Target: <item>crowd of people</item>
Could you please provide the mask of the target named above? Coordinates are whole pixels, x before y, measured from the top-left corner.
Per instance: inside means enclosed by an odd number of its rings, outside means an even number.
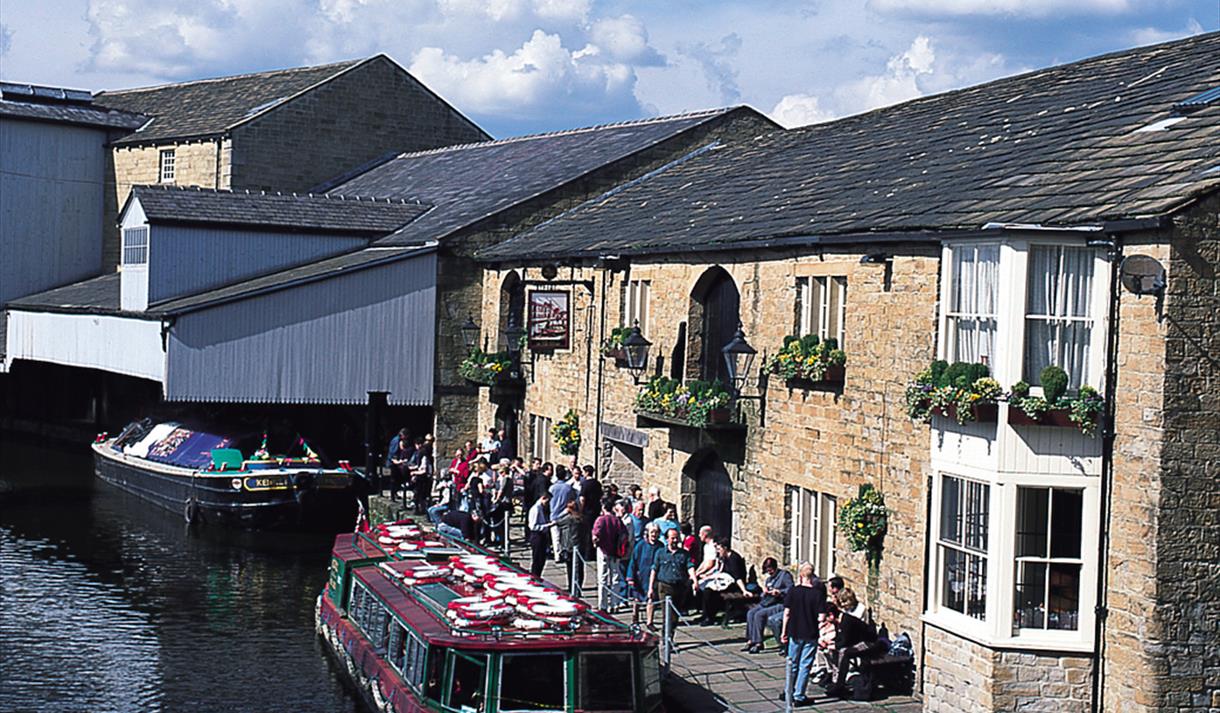
[[[798,565],[795,577],[773,557],[763,559],[761,582],[726,537],[719,537],[708,524],[695,529],[690,521],[679,521],[677,505],[664,501],[657,487],[627,486],[622,493],[616,483],[601,484],[595,468],[573,457],[567,464],[545,463],[534,457],[527,466],[503,431],[490,430],[480,442],[468,441],[454,451],[443,471],[434,465],[432,436],[412,440],[404,428],[391,442],[385,465],[390,469],[393,497],[410,490],[416,514],[426,514],[442,533],[496,547],[508,533],[505,524],[519,498],[524,507],[531,573],[540,577],[549,558],[564,564],[568,586],[583,589],[586,563],[596,561],[598,607],[612,612],[632,603],[644,604],[646,626],[656,631],[656,609],[663,601],[681,613],[695,612],[697,625],[711,625],[730,601],[744,606],[747,639],[743,652],[761,654],[769,630],[792,670],[794,704],[802,704],[811,677],[832,695],[846,695],[845,680],[850,662],[886,648],[863,605],[838,576],[822,582],[808,563]],[[672,627],[679,618],[665,617]]]

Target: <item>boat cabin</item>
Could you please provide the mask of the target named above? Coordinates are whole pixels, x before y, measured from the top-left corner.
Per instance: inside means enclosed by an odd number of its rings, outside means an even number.
[[[533,711],[652,712],[662,708],[657,640],[637,625],[629,625],[589,608],[546,583],[472,545],[430,533],[404,539],[387,537],[385,530],[336,536],[329,581],[320,605],[319,626],[337,656],[347,660],[349,673],[355,669],[358,687],[369,690],[374,706],[383,711],[434,711],[500,713]]]

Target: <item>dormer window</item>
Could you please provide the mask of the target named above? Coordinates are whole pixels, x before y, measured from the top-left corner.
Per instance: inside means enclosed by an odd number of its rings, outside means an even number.
[[[122,231],[122,266],[142,266],[148,263],[148,246],[149,228],[145,227],[127,228]]]
[[[175,148],[161,150],[159,156],[159,183],[174,183],[176,174],[175,168],[176,160]]]

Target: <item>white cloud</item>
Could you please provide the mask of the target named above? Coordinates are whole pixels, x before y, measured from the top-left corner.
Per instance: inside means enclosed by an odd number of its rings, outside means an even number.
[[[734,32],[722,37],[716,42],[701,42],[679,45],[678,51],[700,65],[709,87],[719,94],[721,104],[728,105],[740,102],[741,92],[738,81],[737,56],[743,44],[741,36]]]
[[[650,46],[647,30],[642,21],[630,15],[625,15],[615,18],[606,18],[593,23],[590,34],[593,43],[605,52],[609,57],[638,66],[658,66],[664,64],[664,59],[656,49]]]
[[[829,121],[836,118],[835,114],[823,108],[818,97],[807,94],[793,94],[782,97],[767,115],[775,121],[786,128],[794,128],[811,124]]]
[[[1130,32],[1131,43],[1136,46],[1161,43],[1196,35],[1203,33],[1204,29],[1196,19],[1190,18],[1184,28],[1177,30],[1163,30],[1159,28],[1151,27],[1138,28]]]
[[[529,40],[511,54],[496,50],[477,59],[464,60],[436,47],[426,47],[416,54],[409,68],[413,74],[429,85],[441,88],[444,94],[458,106],[475,113],[495,114],[502,117],[525,118],[535,116],[541,111],[553,114],[575,113],[580,114],[610,107],[639,109],[633,93],[634,73],[629,65],[602,59],[599,48],[590,44],[577,51],[571,51],[564,47],[559,36],[536,30]]]
[[[993,16],[1040,17],[1096,14],[1120,14],[1132,9],[1132,0],[869,0],[868,7],[880,13],[905,14],[940,17]]]

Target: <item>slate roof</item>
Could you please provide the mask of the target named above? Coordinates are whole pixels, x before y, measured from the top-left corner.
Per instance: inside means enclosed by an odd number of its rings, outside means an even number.
[[[0,82],[0,115],[14,118],[127,130],[134,130],[147,121],[147,117],[94,103],[92,96],[84,91],[55,87],[7,82]]]
[[[934,236],[940,231],[978,230],[990,222],[1072,226],[1163,216],[1220,187],[1220,101],[1178,116],[1173,105],[1220,85],[1220,32],[1173,42],[1116,53],[917,100],[837,121],[696,152],[645,179],[606,194],[480,254],[486,260],[519,260],[611,254],[622,255],[765,247],[795,240],[813,241],[885,234]],[[1163,130],[1139,131],[1167,118],[1177,121]]]
[[[440,239],[475,222],[578,179],[610,163],[623,159],[674,137],[683,132],[734,113],[760,115],[746,107],[737,107],[455,146],[403,154],[331,190],[333,192],[415,199],[436,206],[432,211],[377,243],[383,245],[407,245]]]
[[[112,272],[104,275],[33,295],[18,298],[8,303],[8,308],[32,311],[114,314],[120,311],[120,273]]]
[[[384,235],[414,220],[427,211],[429,206],[411,201],[338,195],[306,195],[206,189],[168,186],[135,186],[131,194],[140,204],[150,222],[173,223],[214,224],[276,228],[307,232],[312,231]]]
[[[105,105],[154,117],[144,128],[117,141],[117,145],[136,144],[161,140],[195,138],[220,134],[264,111],[314,86],[329,80],[367,60],[352,60],[332,64],[270,71],[142,88],[98,92],[96,98]]]

